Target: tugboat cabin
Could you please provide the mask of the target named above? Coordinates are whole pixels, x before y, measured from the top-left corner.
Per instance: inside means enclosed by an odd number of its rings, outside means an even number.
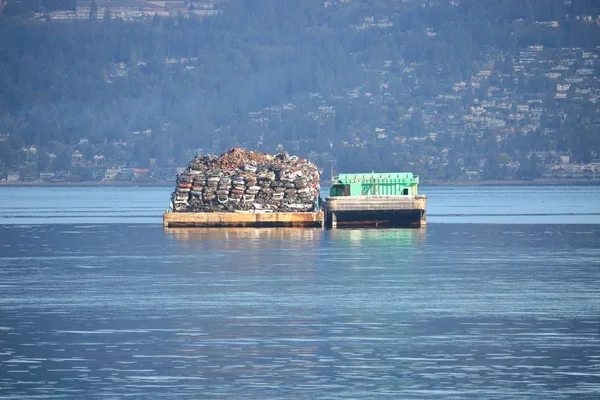
[[[330,188],[330,197],[357,196],[417,196],[417,190],[419,181],[419,177],[410,173],[373,173],[369,174],[341,174],[335,179],[334,179]]]
[[[330,190],[330,194],[325,203],[325,227],[360,226],[389,227],[421,227],[426,225],[426,197],[417,193],[419,178],[411,173],[372,173],[370,174],[341,174],[333,180]]]

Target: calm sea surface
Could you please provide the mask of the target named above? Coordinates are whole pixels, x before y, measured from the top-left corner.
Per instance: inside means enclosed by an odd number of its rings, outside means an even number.
[[[600,187],[421,187],[421,192],[428,195],[428,226],[423,229],[204,229],[162,230],[161,218],[172,188],[0,188],[0,399],[157,399],[600,399]]]

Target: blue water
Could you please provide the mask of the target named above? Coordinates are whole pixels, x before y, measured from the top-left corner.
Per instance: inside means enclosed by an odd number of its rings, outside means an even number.
[[[428,197],[428,226],[423,229],[176,229],[162,230],[161,219],[171,188],[0,188],[0,368],[0,399],[134,398],[265,399],[600,399],[600,187],[552,187],[421,188]]]
[[[556,223],[600,224],[600,187],[596,186],[498,187],[422,187],[420,193],[428,196],[428,223],[500,223],[507,224]],[[168,187],[140,187],[118,188],[90,187],[49,188],[21,187],[0,187],[0,224],[101,223],[128,223],[161,224],[163,211],[168,208],[170,195],[173,189]],[[328,197],[328,189],[323,188],[322,198]]]

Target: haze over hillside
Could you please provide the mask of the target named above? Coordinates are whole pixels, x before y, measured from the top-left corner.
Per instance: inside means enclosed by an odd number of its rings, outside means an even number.
[[[327,178],[332,165],[337,172],[408,171],[420,174],[423,180],[597,177],[600,172],[600,73],[600,6],[593,0],[451,0],[420,1],[292,0],[178,2],[9,0],[0,4],[0,179],[31,180],[168,179],[196,153],[218,153],[235,146],[275,153],[280,147],[318,163]]]

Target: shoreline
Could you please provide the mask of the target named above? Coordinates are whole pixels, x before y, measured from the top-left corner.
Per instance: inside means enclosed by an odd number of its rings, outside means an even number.
[[[423,181],[419,185],[423,187],[444,187],[455,186],[459,187],[472,186],[476,187],[483,186],[595,186],[600,185],[600,179],[563,179],[559,180],[541,179],[535,180],[518,180],[496,181],[479,180],[449,181]],[[94,181],[72,182],[47,182],[43,181],[21,182],[5,182],[0,182],[0,187],[96,187],[176,187],[175,181],[155,181],[149,182],[139,181]],[[332,181],[326,180],[322,182],[322,186],[329,187]]]
[[[490,186],[595,186],[600,185],[600,179],[563,179],[559,180],[543,179],[537,179],[535,180],[517,180],[495,181],[480,180],[466,181],[431,181],[419,184],[421,186]]]
[[[173,187],[177,186],[174,182],[168,181],[138,182],[136,181],[113,181],[109,182],[95,181],[69,182],[56,182],[34,181],[29,182],[0,182],[0,187]]]

